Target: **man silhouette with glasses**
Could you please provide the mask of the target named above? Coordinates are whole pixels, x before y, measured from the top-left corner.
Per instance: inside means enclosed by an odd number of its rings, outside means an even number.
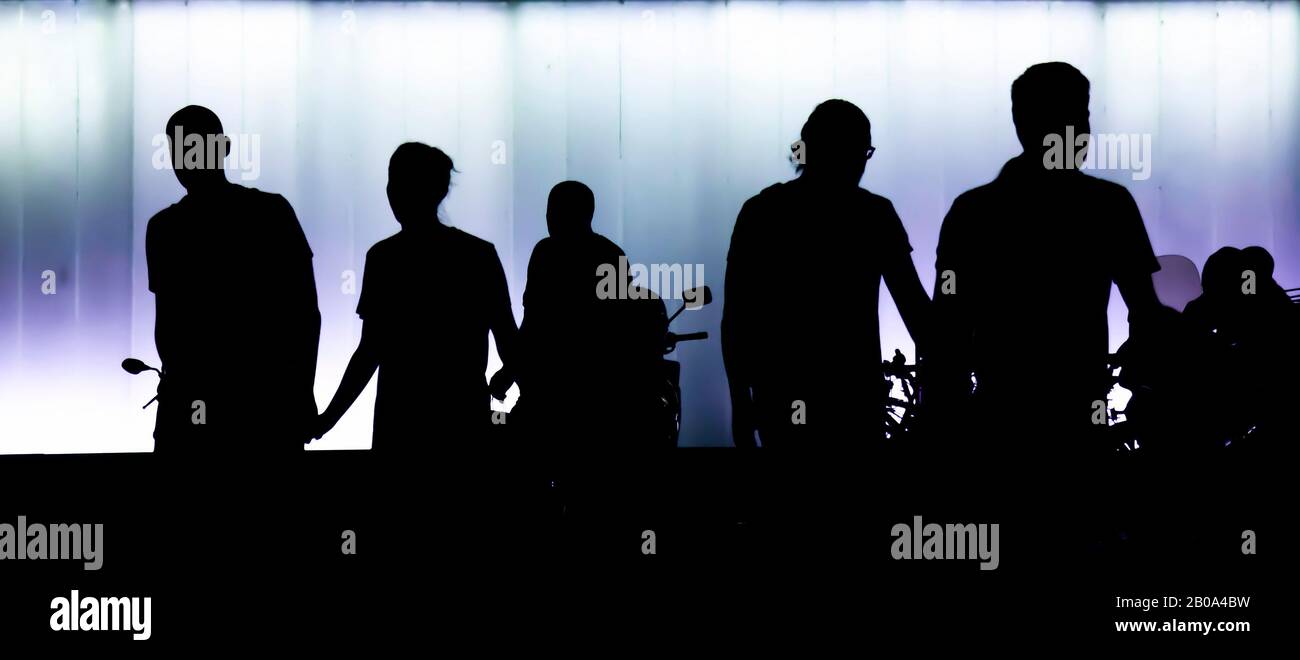
[[[732,399],[733,439],[737,446],[754,446],[756,434],[764,447],[849,447],[882,437],[884,415],[878,311],[879,282],[886,282],[912,337],[920,344],[929,303],[912,261],[906,232],[890,201],[858,186],[873,152],[870,121],[858,107],[840,99],[818,104],[803,127],[795,152],[799,177],[769,187],[745,203],[737,219],[728,256],[722,326],[723,355]]]

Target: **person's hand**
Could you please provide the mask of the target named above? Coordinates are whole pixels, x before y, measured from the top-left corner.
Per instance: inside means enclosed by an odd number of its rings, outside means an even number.
[[[504,367],[496,372],[490,380],[489,389],[491,396],[498,401],[504,401],[508,391],[515,381],[512,376]]]
[[[313,417],[313,422],[309,431],[309,438],[304,441],[304,444],[308,444],[313,440],[319,439],[331,430],[338,420],[326,414],[321,414]]]

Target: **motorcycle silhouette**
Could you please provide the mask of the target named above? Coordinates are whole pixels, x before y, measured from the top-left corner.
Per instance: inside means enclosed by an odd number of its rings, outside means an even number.
[[[680,380],[681,366],[679,362],[665,357],[660,362],[660,370],[656,404],[658,423],[662,425],[662,433],[665,446],[676,447],[680,436],[682,409]],[[684,291],[682,306],[664,320],[663,329],[662,354],[666,356],[674,352],[679,342],[705,340],[709,334],[703,331],[680,334],[672,332],[668,327],[686,309],[697,309],[712,302],[712,294],[708,285]]]

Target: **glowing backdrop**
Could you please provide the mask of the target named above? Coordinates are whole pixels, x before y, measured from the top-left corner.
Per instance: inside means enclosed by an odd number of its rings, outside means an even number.
[[[700,264],[720,299],[712,308],[683,315],[679,330],[709,329],[709,342],[683,346],[686,445],[727,444],[729,410],[717,336],[726,248],[736,213],[745,198],[792,173],[787,149],[813,105],[831,96],[853,100],[871,116],[878,150],[863,185],[892,199],[909,231],[921,277],[930,286],[939,223],[956,194],[990,179],[1017,147],[1010,119],[1009,85],[1028,64],[1068,60],[1091,78],[1094,131],[1152,136],[1151,177],[1136,182],[1126,170],[1100,173],[1129,186],[1140,206],[1158,253],[1183,253],[1199,265],[1220,244],[1261,244],[1274,252],[1283,285],[1300,286],[1299,148],[1300,11],[1294,3],[1142,3],[836,2],[530,3],[20,2],[0,6],[0,452],[149,451],[153,379],[127,376],[116,365],[128,354],[153,362],[153,298],[146,289],[143,237],[147,219],[183,193],[170,171],[154,168],[155,139],[171,112],[190,102],[213,107],[231,133],[257,140],[255,185],[290,199],[313,247],[323,323],[317,397],[325,405],[360,332],[347,273],[360,274],[366,248],[396,230],[384,196],[387,157],[402,140],[421,140],[448,150],[460,170],[444,210],[447,221],[495,243],[505,264],[518,317],[530,249],[544,234],[545,193],[560,179],[582,179],[597,193],[596,226],[641,263]],[[319,448],[368,447],[372,394],[365,395]],[[887,295],[881,301],[884,353],[912,347]],[[272,285],[232,254],[228,281],[253,295]],[[1116,295],[1112,308],[1112,347],[1124,339],[1124,310]],[[233,180],[252,172],[232,165]]]

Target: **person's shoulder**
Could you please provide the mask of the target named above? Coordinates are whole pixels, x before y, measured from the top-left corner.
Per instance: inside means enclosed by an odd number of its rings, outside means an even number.
[[[237,184],[232,185],[237,190],[236,194],[244,198],[247,204],[259,207],[281,211],[287,210],[292,213],[292,204],[281,194]]]
[[[979,205],[991,202],[993,200],[999,198],[1000,194],[997,185],[998,181],[990,181],[960,193],[954,200],[952,206],[953,209],[963,208],[974,205]]]
[[[952,202],[942,222],[940,243],[944,250],[961,249],[966,236],[972,231],[976,231],[977,223],[982,223],[989,217],[987,212],[1002,203],[1004,195],[999,189],[999,182],[995,180],[967,190],[959,194]]]
[[[768,186],[749,199],[746,203],[769,203],[774,202],[788,195],[791,191],[790,182],[778,182]]]
[[[381,257],[391,252],[400,241],[400,232],[381,239],[373,244],[367,251],[366,256],[367,260],[377,257]]]
[[[181,212],[180,202],[176,202],[156,212],[148,221],[146,227],[148,232],[154,232],[164,228],[175,222],[174,218],[176,218]]]
[[[548,235],[540,239],[534,246],[534,253],[543,252],[554,249],[555,243],[555,238]]]
[[[542,263],[549,259],[551,254],[555,252],[556,248],[556,241],[554,237],[549,236],[545,236],[535,244],[530,254],[530,265],[534,263]]]
[[[601,234],[592,232],[592,240],[602,252],[615,253],[621,255],[625,254],[623,250],[616,242]]]
[[[447,226],[447,235],[451,242],[458,244],[467,249],[473,250],[481,252],[486,251],[490,251],[495,252],[495,246],[490,242],[456,227]]]
[[[168,243],[174,240],[171,236],[176,232],[175,228],[184,224],[185,211],[182,199],[155,213],[146,224],[146,250],[152,245],[159,245]]]
[[[868,210],[875,212],[883,212],[894,213],[894,207],[890,199],[861,187],[859,187],[857,193],[862,204],[868,208]]]
[[[476,260],[480,263],[500,262],[500,258],[493,243],[455,227],[447,226],[447,236],[448,242],[455,252],[468,258]]]
[[[760,226],[766,224],[761,219],[775,213],[785,202],[791,191],[790,184],[786,182],[778,182],[767,187],[745,201],[743,205],[737,222],[737,226]]]
[[[232,188],[238,194],[244,195],[252,199],[272,203],[287,202],[283,196],[279,194],[257,188],[236,183],[231,183]]]
[[[1122,184],[1081,172],[1079,176],[1083,186],[1087,187],[1100,198],[1109,201],[1128,201],[1133,199],[1129,190]]]

